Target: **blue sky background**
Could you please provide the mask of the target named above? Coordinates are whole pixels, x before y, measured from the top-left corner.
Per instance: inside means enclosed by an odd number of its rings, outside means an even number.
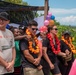
[[[60,22],[61,24],[70,25],[75,25],[76,27],[76,0],[49,0],[49,8],[50,6],[49,12],[50,12],[54,15],[56,20]],[[44,1],[46,0],[22,0],[28,3],[29,5],[34,6],[44,6]],[[38,13],[44,13],[44,11],[38,11]]]

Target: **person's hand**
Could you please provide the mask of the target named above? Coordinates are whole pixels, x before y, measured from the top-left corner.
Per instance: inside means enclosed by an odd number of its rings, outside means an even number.
[[[66,66],[68,66],[68,63],[66,62],[63,64]]]
[[[7,68],[6,66],[7,71],[11,71],[14,66],[14,62],[9,62]]]
[[[65,58],[66,57],[66,53],[62,53],[62,57]]]
[[[52,64],[50,64],[51,71],[53,68],[54,70],[54,65]]]
[[[67,50],[65,51],[66,55],[69,55],[71,53],[69,52],[71,51]]]
[[[60,52],[59,51],[58,55],[64,58],[66,57],[66,53]]]
[[[42,68],[42,65],[41,65],[36,68],[39,70],[43,69]]]
[[[31,40],[31,36],[30,35],[26,35],[26,38],[29,40]]]
[[[5,65],[6,70],[8,71],[10,70],[6,68],[10,65],[7,63]]]
[[[66,53],[60,52],[59,51],[58,56],[60,56],[64,58],[66,57]]]
[[[36,65],[38,65],[40,62],[40,58],[35,58],[37,59],[33,59],[35,60],[34,63]]]

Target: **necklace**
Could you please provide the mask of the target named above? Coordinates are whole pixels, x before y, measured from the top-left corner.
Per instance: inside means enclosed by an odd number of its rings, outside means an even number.
[[[69,39],[70,40],[65,40],[63,35],[61,39],[70,47],[70,48],[73,53],[76,54],[76,50],[74,45],[72,44],[72,40],[70,36]],[[69,42],[68,43],[68,41],[69,41]]]
[[[32,37],[33,40],[29,40],[28,39],[29,45],[29,51],[30,51],[35,54],[38,54],[39,53],[39,49],[40,49],[38,44],[38,40],[36,36],[33,36],[33,39]],[[26,34],[32,36],[32,35],[30,31],[27,29],[26,32]],[[33,42],[33,41],[34,39],[34,43]],[[33,46],[34,46],[34,47],[33,48]]]
[[[50,41],[50,45],[52,49],[53,53],[58,54],[60,51],[60,42],[57,37],[58,36],[54,36],[55,40],[55,42],[57,45],[57,49],[55,49],[54,45],[53,40],[50,34],[48,32],[47,37]]]

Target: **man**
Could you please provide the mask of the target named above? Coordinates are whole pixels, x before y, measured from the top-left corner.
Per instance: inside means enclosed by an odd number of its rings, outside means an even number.
[[[36,36],[36,31],[38,30],[37,26],[38,26],[37,22],[33,20],[34,21],[30,21],[28,25],[29,25],[27,31],[26,29],[26,34],[29,36],[31,36],[31,39],[21,39],[20,42],[20,49],[22,53],[21,52],[22,58],[22,63],[23,71],[24,75],[43,75],[42,68],[41,64],[40,66],[41,54],[40,49],[38,44],[38,40]],[[30,34],[29,35],[29,33],[30,33]]]
[[[0,15],[0,75],[13,75],[14,68],[15,54],[14,42],[14,38],[12,32],[10,30],[6,29],[6,26],[9,22],[9,14],[5,12],[1,12]]]

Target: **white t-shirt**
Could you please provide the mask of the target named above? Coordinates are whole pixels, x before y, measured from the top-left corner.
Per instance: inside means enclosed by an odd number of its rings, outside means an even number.
[[[5,31],[1,31],[0,29],[0,55],[5,61],[10,62],[12,59],[12,47],[14,47],[14,38],[12,32],[10,30],[6,29]],[[11,73],[15,70],[14,69],[13,67],[12,71],[8,72],[5,68],[4,66],[0,65],[0,75],[3,74],[7,73]]]

